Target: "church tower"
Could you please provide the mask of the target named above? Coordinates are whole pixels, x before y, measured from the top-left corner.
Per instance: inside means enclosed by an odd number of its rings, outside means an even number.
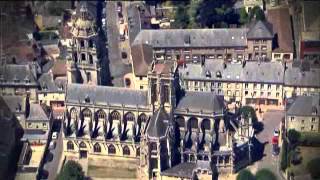
[[[72,24],[71,32],[72,36],[72,41],[68,50],[72,58],[68,60],[67,65],[67,75],[68,83],[74,83],[100,85],[100,64],[97,58],[97,54],[96,45],[97,35],[95,31],[94,24],[94,20],[88,11],[86,5],[82,5],[80,9],[77,13],[77,17],[75,19]]]

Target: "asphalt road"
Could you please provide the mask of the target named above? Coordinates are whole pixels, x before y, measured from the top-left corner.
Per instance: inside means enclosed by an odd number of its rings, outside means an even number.
[[[106,16],[107,14],[106,21],[106,27],[108,43],[108,50],[109,64],[110,72],[112,80],[112,85],[120,87],[124,87],[124,84],[123,79],[124,75],[131,72],[131,66],[129,65],[124,64],[121,59],[119,45],[120,38],[119,37],[119,32],[118,15],[116,11],[116,2],[112,1],[107,1],[106,10]]]
[[[63,147],[62,132],[63,127],[61,127],[58,136],[59,137],[55,140],[50,140],[52,141],[56,141],[56,147],[52,150],[48,150],[48,152],[46,154],[45,158],[47,162],[44,165],[44,170],[48,171],[49,174],[48,179],[49,180],[55,180],[56,177],[59,172],[58,171],[59,164],[62,156]],[[52,157],[49,157],[53,155],[53,159],[50,158]]]
[[[253,170],[258,170],[264,168],[270,169],[277,177],[278,180],[279,180],[283,179],[279,172],[279,155],[277,156],[272,156],[272,149],[271,140],[273,135],[274,129],[279,129],[280,123],[283,116],[284,118],[284,111],[277,110],[273,110],[271,111],[267,111],[264,115],[263,121],[264,127],[263,131],[258,134],[257,138],[261,143],[265,143],[264,154],[263,158],[259,161],[255,162],[252,166],[248,167]]]

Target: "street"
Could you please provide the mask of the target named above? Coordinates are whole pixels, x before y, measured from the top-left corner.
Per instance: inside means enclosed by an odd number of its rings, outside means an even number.
[[[273,136],[274,129],[279,129],[279,127],[281,120],[284,116],[284,112],[280,110],[268,110],[263,116],[264,121],[263,119],[264,128],[262,132],[261,132],[256,136],[260,143],[265,144],[264,149],[264,154],[261,160],[260,160],[256,162],[252,165],[247,167],[253,171],[251,172],[255,172],[260,169],[265,168],[266,168],[272,171],[277,177],[277,179],[281,180],[283,178],[282,177],[279,172],[279,155],[275,156],[272,155],[272,147],[271,140]]]
[[[116,2],[112,1],[107,1],[106,6],[106,16],[107,14],[106,21],[106,27],[108,43],[108,49],[109,65],[112,82],[113,86],[124,87],[124,84],[123,79],[124,75],[131,72],[131,66],[127,64],[124,63],[121,58],[119,44],[120,38],[118,19],[118,14],[116,11]],[[126,11],[124,7],[122,11]]]
[[[56,140],[50,140],[52,141],[56,141],[56,145],[54,149],[53,150],[49,150],[48,148],[46,155],[45,153],[45,159],[44,170],[48,171],[49,174],[48,179],[49,180],[54,180],[56,177],[58,173],[58,170],[59,164],[61,160],[63,148],[62,131],[63,128],[61,126],[60,131]],[[53,160],[52,158],[53,155]],[[50,143],[49,141],[48,143]]]

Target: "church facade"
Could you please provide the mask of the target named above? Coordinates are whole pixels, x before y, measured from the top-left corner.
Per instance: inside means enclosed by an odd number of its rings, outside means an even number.
[[[178,69],[176,64],[172,62],[158,62],[153,62],[148,74],[148,90],[136,90],[125,88],[77,84],[68,84],[66,92],[66,116],[64,124],[64,154],[77,159],[100,158],[112,157],[117,158],[135,159],[140,163],[137,172],[140,179],[150,179],[154,177],[171,177],[179,176],[171,169],[190,164],[195,164],[191,172],[197,172],[205,167],[208,169],[203,172],[210,176],[213,170],[210,164],[214,162],[214,167],[232,173],[235,165],[233,156],[234,146],[233,138],[235,134],[225,117],[226,110],[224,104],[223,98],[210,92],[200,92],[184,91],[179,88]]]

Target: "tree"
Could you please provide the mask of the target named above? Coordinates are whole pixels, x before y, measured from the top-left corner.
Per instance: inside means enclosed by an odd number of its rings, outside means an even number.
[[[272,172],[268,169],[262,169],[258,170],[255,176],[256,178],[256,180],[275,180],[277,179],[273,172]]]
[[[288,166],[288,161],[287,156],[288,158],[287,149],[288,144],[286,139],[285,138],[282,144],[280,155],[280,167],[282,171],[285,171]]]
[[[299,132],[294,129],[290,129],[288,132],[288,139],[290,143],[290,144],[294,144],[297,143],[300,137],[301,136]]]
[[[244,169],[240,171],[236,178],[236,180],[254,180],[255,178],[253,174],[251,173],[252,172],[246,169]]]
[[[248,13],[247,13],[245,8],[241,8],[239,12],[239,17],[240,15],[239,20],[239,21],[241,24],[245,24],[248,23],[249,19],[249,17]]]
[[[181,28],[183,29],[187,28],[190,21],[189,19],[189,15],[187,13],[187,9],[183,6],[181,5],[180,4],[175,12],[174,18],[175,20],[173,24],[174,27],[177,28]]]
[[[257,122],[257,118],[256,113],[253,107],[249,106],[244,106],[240,108],[240,114],[244,116],[245,119],[249,118],[249,114],[251,115],[252,121],[253,123]]]
[[[263,11],[259,6],[254,6],[256,7],[253,7],[249,14],[249,19],[250,21],[254,19],[258,21],[260,20],[263,21],[265,20],[265,15]]]
[[[320,163],[320,157],[313,159],[308,162],[307,164],[307,168],[310,174],[313,179],[319,179],[320,177],[319,165]]]
[[[80,164],[72,160],[69,160],[65,165],[59,175],[57,176],[57,180],[84,180],[85,178],[84,171],[83,173],[82,168]]]

